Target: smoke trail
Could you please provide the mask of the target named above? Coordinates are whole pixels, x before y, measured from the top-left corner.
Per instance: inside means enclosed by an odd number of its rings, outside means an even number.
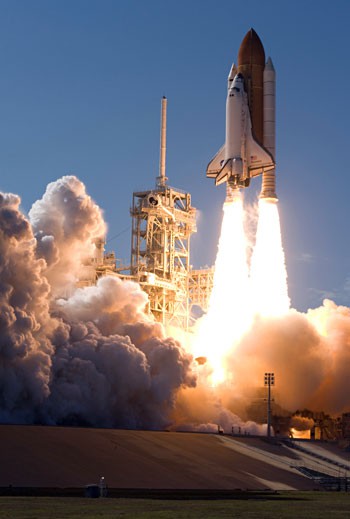
[[[182,387],[195,385],[195,378],[191,370],[191,358],[174,339],[165,337],[162,327],[144,312],[147,297],[136,283],[122,281],[116,277],[100,279],[96,286],[73,290],[73,286],[86,259],[94,251],[94,241],[105,229],[101,211],[86,193],[84,185],[75,177],[65,177],[49,185],[42,199],[34,204],[29,214],[34,229],[19,210],[20,198],[14,195],[0,195],[0,317],[0,422],[25,423],[79,424],[128,427],[161,428],[169,424],[177,393]],[[72,295],[65,298],[56,298],[66,292],[68,286]]]

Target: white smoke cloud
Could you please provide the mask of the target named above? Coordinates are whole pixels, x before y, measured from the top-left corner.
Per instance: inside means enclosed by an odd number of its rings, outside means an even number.
[[[224,408],[246,420],[249,416],[249,409],[254,400],[264,407],[263,398],[267,396],[264,388],[264,372],[271,372],[275,373],[275,385],[272,389],[272,394],[275,401],[276,412],[293,413],[301,409],[310,409],[316,412],[324,412],[336,417],[345,412],[349,412],[350,406],[349,396],[350,390],[350,308],[338,306],[333,301],[325,300],[322,306],[305,314],[292,310],[282,317],[270,318],[257,317],[250,328],[241,339],[227,354],[225,363],[230,383],[215,388],[216,396],[220,398]]]
[[[207,385],[203,379],[200,380],[195,388],[187,388],[179,392],[177,396],[177,403],[174,411],[175,421],[174,429],[183,431],[212,432],[218,432],[218,428],[226,433],[258,435],[266,434],[266,426],[258,424],[250,420],[242,419],[239,415],[244,410],[231,404],[231,393],[232,387],[229,385],[222,385],[214,388]]]
[[[207,382],[210,378],[210,367],[207,363],[197,368],[199,375],[197,387],[179,392],[175,412],[177,427],[181,430],[192,430],[217,432],[219,425],[226,433],[230,433],[233,427],[235,433],[248,434],[266,434],[266,427],[258,425],[251,420],[257,420],[266,423],[267,411],[267,390],[264,386],[264,372],[274,372],[276,385],[272,387],[273,414],[291,416],[299,410],[308,409],[316,413],[323,412],[335,417],[350,410],[349,396],[350,392],[350,310],[326,299],[322,306],[305,314],[292,309],[285,316],[270,318],[256,316],[251,326],[236,344],[227,352],[224,363],[226,367],[226,382],[210,388]],[[314,424],[312,419],[294,415],[289,422],[289,426],[301,431],[310,429]]]
[[[54,294],[63,294],[76,283],[84,263],[95,254],[95,241],[104,237],[106,233],[106,227],[101,210],[86,192],[84,184],[74,176],[65,176],[55,182],[48,184],[46,191],[41,199],[34,203],[29,213],[29,218],[37,243],[37,255],[45,259],[47,266],[46,275],[53,289]]]
[[[49,184],[43,198],[34,204],[28,221],[19,210],[20,198],[15,195],[0,195],[0,388],[0,422],[25,423],[80,424],[127,427],[162,428],[169,424],[175,403],[176,394],[181,388],[195,385],[195,377],[191,370],[192,359],[174,339],[165,337],[162,327],[143,311],[148,298],[138,285],[112,277],[100,279],[96,286],[73,290],[73,286],[86,259],[94,253],[94,241],[103,236],[105,229],[101,211],[86,193],[84,185],[75,177],[69,176]],[[61,297],[68,285],[72,294],[65,299]]]
[[[50,287],[43,273],[45,262],[36,258],[35,240],[30,225],[19,210],[20,199],[17,195],[0,193],[0,359],[0,404],[2,421],[30,422],[49,394],[51,363],[53,348],[47,336],[50,329],[46,324],[50,321],[49,308]]]
[[[168,427],[216,432],[218,425],[228,432],[234,427],[236,432],[263,433],[266,429],[249,421],[249,410],[255,391],[262,388],[264,372],[274,372],[277,380],[272,393],[279,408],[291,413],[304,408],[334,414],[349,411],[350,329],[350,309],[326,300],[321,307],[305,314],[292,310],[280,317],[270,318],[256,317],[248,330],[227,352],[226,360],[229,383],[212,388],[206,385],[210,370],[207,365],[197,367],[202,381],[196,388],[196,378],[191,368],[192,358],[174,338],[166,337],[162,326],[144,311],[148,298],[136,283],[113,277],[101,278],[95,286],[75,289],[75,283],[87,258],[94,254],[96,239],[102,238],[106,228],[101,211],[87,194],[84,186],[76,177],[68,176],[50,184],[41,200],[34,204],[28,220],[19,210],[20,198],[12,194],[0,194],[0,422],[24,423],[85,424],[101,426],[156,428]],[[308,427],[310,423],[294,418],[294,428]]]

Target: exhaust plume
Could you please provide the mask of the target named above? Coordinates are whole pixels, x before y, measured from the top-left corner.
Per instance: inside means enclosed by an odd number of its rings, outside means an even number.
[[[245,265],[246,241],[242,236],[243,208],[238,219],[230,219],[225,212],[215,267],[214,286],[207,315],[202,318],[195,342],[195,356],[200,359],[207,357],[208,363],[198,363],[198,387],[180,394],[182,405],[192,417],[196,416],[199,423],[209,423],[209,414],[219,420],[221,415],[228,417],[234,427],[239,420],[249,420],[256,412],[256,408],[260,408],[260,418],[266,416],[264,372],[275,373],[276,385],[272,390],[277,414],[293,414],[296,410],[307,408],[318,412],[323,411],[334,416],[350,410],[349,394],[350,386],[348,375],[350,367],[350,309],[338,306],[333,302],[325,300],[322,308],[309,311],[305,314],[289,308],[286,267],[283,253],[277,202],[264,199],[259,201],[259,217],[255,243],[251,257],[249,285],[245,268],[237,268]],[[219,366],[223,375],[215,380],[212,392],[204,391],[204,387],[213,384],[212,371],[216,372]],[[228,420],[221,418],[225,425],[219,424],[229,431]],[[230,207],[238,208],[241,201],[235,200]]]
[[[212,369],[211,383],[215,385],[226,379],[227,374],[225,370],[225,355],[232,347],[249,325],[250,320],[249,303],[249,292],[248,267],[246,254],[247,250],[247,243],[244,231],[244,219],[243,202],[240,197],[236,197],[232,202],[225,202],[223,209],[223,220],[215,265],[214,284],[209,303],[208,311],[199,322],[194,348],[195,357],[206,356]]]

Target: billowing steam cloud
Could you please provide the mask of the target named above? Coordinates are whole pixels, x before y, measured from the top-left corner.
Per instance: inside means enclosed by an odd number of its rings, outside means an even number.
[[[217,431],[218,423],[226,432],[259,433],[265,430],[250,421],[252,402],[262,397],[263,376],[266,371],[275,373],[276,385],[273,391],[277,408],[282,414],[306,408],[336,415],[350,410],[350,309],[326,300],[322,307],[304,314],[287,309],[282,315],[264,316],[257,314],[250,319],[249,326],[221,351],[220,330],[211,330],[211,347],[223,356],[227,379],[215,387],[210,387],[210,363],[197,367],[199,384],[192,370],[192,358],[175,339],[165,336],[163,328],[144,312],[147,296],[136,283],[113,277],[103,277],[93,286],[76,289],[76,282],[95,251],[95,244],[103,238],[106,229],[101,210],[86,193],[84,185],[74,176],[66,176],[48,186],[43,198],[34,204],[27,219],[19,209],[20,199],[16,195],[0,193],[0,422],[7,423],[86,424],[100,426],[159,428],[171,426],[185,430]],[[290,426],[301,429],[309,427],[312,421],[297,416]],[[237,322],[230,317],[229,329]]]
[[[240,396],[240,402],[250,396],[249,389],[262,387],[264,372],[275,372],[276,385],[273,390],[276,402],[282,409],[292,412],[306,408],[318,412],[322,411],[335,416],[350,410],[350,309],[339,306],[326,299],[322,306],[305,314],[292,310],[283,316],[267,318],[257,315],[249,330],[244,334],[235,348],[228,353],[226,360],[234,382],[234,393]]]
[[[55,326],[55,322],[51,319],[49,311],[49,301],[50,287],[43,273],[46,265],[44,260],[36,258],[36,243],[29,223],[19,211],[20,198],[11,194],[6,195],[0,194],[0,347],[1,360],[0,367],[0,387],[1,417],[2,421],[31,421],[50,394],[51,360],[54,351],[49,336]]]
[[[137,284],[107,277],[99,280],[96,286],[74,289],[78,274],[88,257],[93,255],[95,240],[103,236],[105,229],[101,211],[86,193],[84,185],[75,177],[67,176],[49,185],[42,199],[35,203],[30,213],[30,224],[19,209],[20,199],[15,195],[0,195],[0,416],[1,422],[24,423],[85,424],[104,426],[159,428],[168,425],[178,389],[195,385],[195,378],[191,370],[191,358],[174,339],[165,337],[162,327],[143,312],[147,298]],[[70,298],[58,297],[70,292]]]
[[[85,261],[94,256],[96,240],[103,239],[106,233],[106,226],[100,209],[86,192],[84,184],[73,176],[66,176],[49,184],[42,199],[34,203],[29,213],[29,218],[37,243],[37,254],[46,260],[45,275],[48,279],[55,295],[59,293],[64,294],[78,279]]]
[[[264,429],[260,428],[252,420],[266,422],[266,388],[264,388],[264,372],[274,372],[276,384],[272,389],[274,414],[285,416],[293,414],[298,410],[308,409],[316,413],[323,412],[332,416],[338,416],[342,413],[350,411],[350,309],[338,306],[333,302],[325,300],[323,306],[304,314],[291,309],[285,316],[269,318],[258,316],[243,336],[227,351],[224,361],[226,368],[226,381],[214,387],[208,387],[206,380],[211,368],[207,366],[198,366],[199,376],[197,387],[180,392],[175,413],[177,423],[183,424],[187,429],[193,428],[204,431],[216,431],[218,423],[228,434],[232,428],[236,433],[261,434]],[[302,431],[312,426],[314,421],[295,416],[289,426]]]

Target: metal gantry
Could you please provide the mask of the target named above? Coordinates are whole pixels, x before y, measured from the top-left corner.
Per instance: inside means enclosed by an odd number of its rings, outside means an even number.
[[[167,185],[166,168],[166,135],[167,99],[163,97],[161,103],[161,125],[159,174],[156,178],[156,187],[152,190],[134,192],[131,210],[132,224],[131,247],[131,265],[119,264],[114,253],[104,254],[104,242],[96,243],[96,258],[91,259],[88,271],[80,282],[81,286],[95,283],[100,276],[110,275],[138,282],[143,290],[148,294],[148,310],[163,325],[177,327],[187,331],[189,327],[192,306],[199,305],[206,311],[213,282],[214,269],[191,270],[190,259],[190,237],[196,230],[196,209],[191,206],[191,194]]]
[[[130,273],[142,287],[149,296],[149,311],[153,313],[157,320],[165,325],[175,326],[187,329],[189,325],[189,317],[190,237],[196,230],[195,208],[191,206],[191,195],[171,187],[158,185],[153,191],[134,192],[131,211],[132,221],[131,258]]]
[[[209,301],[214,282],[214,267],[209,268],[199,269],[192,269],[190,273],[189,284],[189,296],[191,307],[196,306],[200,306],[204,312],[208,310]]]

